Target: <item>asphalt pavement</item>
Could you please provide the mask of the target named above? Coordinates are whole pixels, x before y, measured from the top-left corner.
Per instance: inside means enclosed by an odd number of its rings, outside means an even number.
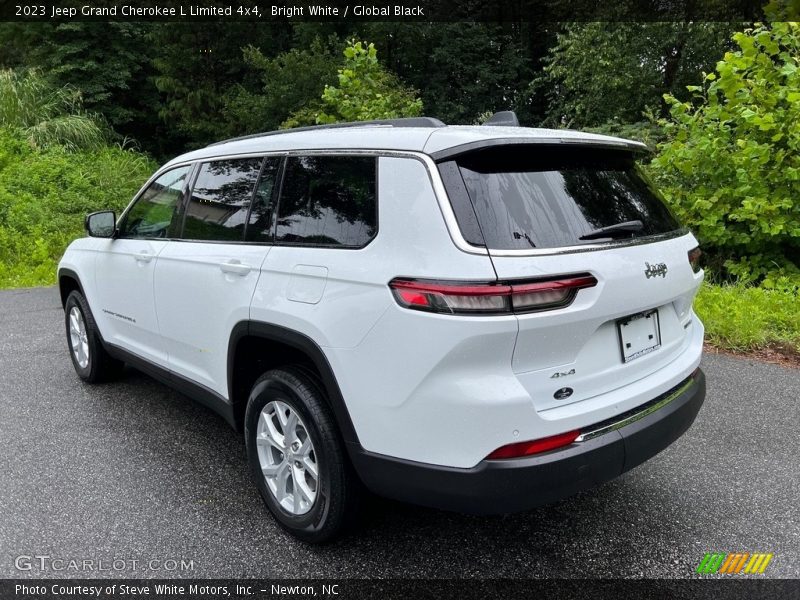
[[[707,400],[691,430],[663,453],[614,481],[558,503],[523,514],[490,518],[459,515],[376,499],[367,504],[358,529],[348,537],[325,547],[309,547],[289,537],[272,521],[248,475],[243,441],[222,419],[178,393],[131,369],[117,382],[89,387],[76,377],[68,356],[60,303],[56,288],[0,291],[0,577],[370,577],[691,577],[706,552],[773,552],[766,576],[800,578],[800,370],[720,355],[704,357],[708,388]]]

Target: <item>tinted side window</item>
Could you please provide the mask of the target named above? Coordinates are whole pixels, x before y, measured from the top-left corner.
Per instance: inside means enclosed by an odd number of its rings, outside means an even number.
[[[172,237],[177,229],[175,221],[176,209],[183,194],[186,182],[191,166],[183,166],[169,171],[163,174],[151,183],[128,212],[121,227],[120,236],[128,238]]]
[[[186,211],[182,238],[191,240],[242,241],[250,203],[263,159],[255,158],[208,162],[201,165]]]
[[[277,157],[267,157],[264,162],[253,200],[250,217],[246,232],[247,241],[266,242],[273,242],[274,209],[277,201],[276,179],[278,174],[281,158]]]
[[[282,242],[329,246],[362,247],[374,237],[377,227],[376,182],[376,157],[307,156],[287,158],[279,205],[276,240]]]

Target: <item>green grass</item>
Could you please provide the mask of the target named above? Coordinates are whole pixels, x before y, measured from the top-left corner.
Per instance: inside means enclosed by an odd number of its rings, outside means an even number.
[[[56,266],[66,247],[73,239],[83,236],[83,219],[87,213],[105,209],[122,210],[156,167],[146,156],[110,145],[90,150],[67,151],[60,147],[34,148],[21,131],[0,126],[0,288],[25,287],[54,284]]]
[[[800,299],[797,292],[750,287],[742,285],[722,285],[704,284],[695,301],[695,310],[705,326],[707,343],[722,349],[737,351],[755,350],[769,346],[778,346],[800,352]]]

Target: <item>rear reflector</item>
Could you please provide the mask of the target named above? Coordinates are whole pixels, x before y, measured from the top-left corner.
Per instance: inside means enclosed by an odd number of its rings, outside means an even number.
[[[588,274],[579,274],[552,279],[526,282],[486,283],[437,281],[397,278],[388,283],[396,300],[403,307],[416,310],[449,314],[500,314],[519,313],[560,308],[568,305],[573,301],[578,290],[595,286],[598,280]]]
[[[487,456],[488,460],[517,458],[545,452],[569,445],[576,440],[581,432],[576,430],[541,439],[511,444],[499,448]]]
[[[699,272],[700,268],[699,260],[702,255],[702,253],[699,247],[696,247],[688,252],[688,258],[689,262],[693,269],[695,273]]]

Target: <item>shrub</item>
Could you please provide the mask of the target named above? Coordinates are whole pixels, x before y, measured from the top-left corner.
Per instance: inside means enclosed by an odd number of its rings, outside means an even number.
[[[670,95],[664,97],[671,106],[671,120],[663,122],[668,139],[653,162],[653,171],[669,201],[681,219],[692,227],[722,274],[757,283],[767,277],[768,285],[781,276],[789,276],[800,282],[800,180],[800,23],[775,22],[759,25],[732,36],[739,50],[727,52],[716,67],[716,72],[707,74],[701,86],[688,87],[696,94],[693,102],[680,102]]]

